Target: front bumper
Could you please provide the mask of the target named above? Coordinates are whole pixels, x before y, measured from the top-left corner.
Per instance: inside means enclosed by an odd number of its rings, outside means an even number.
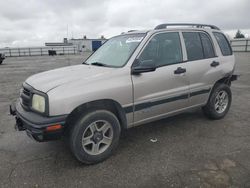
[[[15,116],[16,122],[15,128],[20,131],[26,131],[28,136],[40,142],[60,139],[63,133],[63,127],[64,127],[67,115],[48,117],[43,116],[31,111],[28,111],[24,110],[19,101],[15,104],[10,105],[10,114],[14,116]],[[61,129],[51,130],[48,131],[48,127],[51,127],[56,125],[60,125]]]

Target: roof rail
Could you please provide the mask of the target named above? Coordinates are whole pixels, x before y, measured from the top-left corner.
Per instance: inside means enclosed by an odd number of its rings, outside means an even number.
[[[156,30],[161,29],[165,29],[169,26],[190,26],[198,28],[203,28],[208,27],[212,29],[219,30],[220,30],[217,26],[205,24],[201,24],[189,23],[164,23],[166,24],[161,24],[156,26],[154,29]]]
[[[138,31],[136,30],[129,30],[128,33],[131,32]]]

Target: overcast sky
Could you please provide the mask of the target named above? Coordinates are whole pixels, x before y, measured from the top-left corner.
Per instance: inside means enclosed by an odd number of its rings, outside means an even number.
[[[156,0],[78,0],[7,0],[0,0],[0,47],[29,46],[43,46],[44,42],[61,41],[63,37],[73,38],[82,38],[84,34],[89,38],[97,38],[101,36],[110,37],[131,29],[149,29],[153,28],[158,24],[166,22],[192,22],[212,24],[216,25],[231,35],[234,35],[236,29],[241,29],[243,33],[250,35],[250,0]]]

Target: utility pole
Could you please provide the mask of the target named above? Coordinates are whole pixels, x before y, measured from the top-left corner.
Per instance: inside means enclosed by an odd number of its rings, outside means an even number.
[[[67,25],[67,40],[68,38],[68,23]]]

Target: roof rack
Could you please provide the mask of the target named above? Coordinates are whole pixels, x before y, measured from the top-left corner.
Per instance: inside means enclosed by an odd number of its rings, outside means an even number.
[[[217,26],[205,24],[201,24],[189,23],[164,23],[166,24],[161,24],[156,26],[154,29],[156,30],[161,29],[165,29],[169,26],[190,26],[198,28],[203,28],[208,27],[212,29],[219,30],[220,30]]]
[[[130,30],[126,32],[130,33],[128,32],[134,32],[138,30]]]

